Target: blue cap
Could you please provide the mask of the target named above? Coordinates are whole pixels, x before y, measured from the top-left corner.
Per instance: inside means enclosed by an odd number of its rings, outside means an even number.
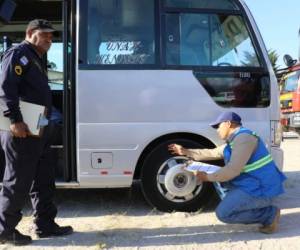
[[[53,27],[51,23],[47,20],[43,19],[34,19],[28,23],[27,30],[40,30],[46,32],[56,32],[56,31]]]
[[[241,125],[241,117],[237,114],[236,113],[227,111],[220,114],[214,122],[209,125],[216,129],[220,123],[227,121],[235,122],[236,123]]]

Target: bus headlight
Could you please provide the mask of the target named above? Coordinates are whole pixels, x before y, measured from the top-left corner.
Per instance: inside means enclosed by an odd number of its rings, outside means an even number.
[[[282,138],[283,132],[282,125],[280,121],[271,121],[271,145],[274,146],[280,146],[283,136]]]

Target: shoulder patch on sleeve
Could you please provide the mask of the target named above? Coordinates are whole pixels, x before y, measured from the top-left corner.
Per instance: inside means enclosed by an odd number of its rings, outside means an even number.
[[[26,56],[22,56],[20,59],[20,63],[24,66],[26,66],[27,65],[29,61]]]
[[[16,65],[14,69],[16,74],[19,76],[22,75],[23,71],[22,67],[20,65]]]

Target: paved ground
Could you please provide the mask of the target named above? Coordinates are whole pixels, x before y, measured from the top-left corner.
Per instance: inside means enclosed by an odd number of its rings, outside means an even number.
[[[57,190],[57,201],[59,212],[57,220],[62,225],[72,225],[76,231],[73,235],[54,239],[35,240],[33,245],[21,248],[25,250],[54,249],[156,249],[225,249],[223,250],[234,249],[240,250],[245,249],[300,250],[300,232],[299,228],[300,216],[300,139],[286,139],[282,146],[285,153],[285,164],[284,169],[289,179],[285,184],[287,193],[277,201],[282,209],[281,225],[280,232],[269,236],[263,235],[257,232],[257,225],[246,226],[242,225],[226,225],[217,220],[213,211],[213,207],[205,211],[197,213],[163,213],[152,210],[144,201],[138,185],[134,186],[132,190]],[[25,216],[18,228],[23,232],[33,235],[30,230],[31,220],[30,214],[31,212],[29,205],[24,212]],[[16,247],[0,245],[0,249],[21,249]]]

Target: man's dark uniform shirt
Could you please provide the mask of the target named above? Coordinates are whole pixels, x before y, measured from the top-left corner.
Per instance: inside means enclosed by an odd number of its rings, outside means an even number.
[[[12,123],[21,122],[23,121],[22,115],[19,108],[19,100],[41,105],[47,107],[47,115],[48,119],[50,116],[52,101],[50,88],[48,84],[48,79],[46,70],[41,59],[31,44],[24,40],[22,43],[9,49],[3,56],[2,60],[2,64],[0,86],[0,108],[4,115],[10,119]]]

